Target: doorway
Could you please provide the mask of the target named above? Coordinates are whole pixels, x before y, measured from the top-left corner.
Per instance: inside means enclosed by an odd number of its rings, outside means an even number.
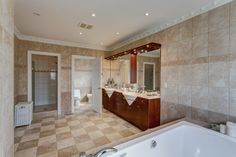
[[[28,101],[32,101],[34,102],[33,111],[35,113],[52,111],[56,111],[59,116],[61,113],[61,97],[60,92],[61,94],[60,81],[60,72],[61,58],[60,54],[44,52],[32,51],[28,51]]]
[[[91,57],[85,56],[73,55],[72,58],[72,88],[72,101],[71,105],[72,113],[77,112],[82,112],[85,110],[93,110],[96,112],[101,113],[102,111],[102,98],[101,94],[102,94],[101,88],[102,80],[102,58]]]
[[[155,90],[155,63],[145,62],[143,64],[143,76],[144,80],[143,78],[144,84],[143,82],[145,89],[146,90]]]

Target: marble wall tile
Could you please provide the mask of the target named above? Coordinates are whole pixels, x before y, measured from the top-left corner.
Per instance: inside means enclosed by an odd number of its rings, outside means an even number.
[[[226,5],[219,7],[209,12],[209,29],[210,33],[212,31],[216,31],[220,29],[228,28],[229,26],[229,17],[230,13],[229,15],[230,6],[231,5],[227,4]]]
[[[208,12],[197,16],[193,18],[193,34],[194,36],[202,34],[204,34],[208,33]]]
[[[229,92],[228,88],[220,87],[209,87],[209,103],[208,107],[209,111],[215,112],[217,113],[228,114],[229,108]]]
[[[207,33],[205,34],[198,35],[193,37],[193,48],[192,57],[194,58],[203,57],[207,57],[208,55],[208,35]]]
[[[236,61],[231,62],[229,63],[230,65],[229,69],[230,73],[230,79],[229,77],[230,83],[230,87],[232,88],[236,88]]]
[[[194,20],[190,19],[189,20],[182,22],[179,27],[180,27],[180,38],[181,42],[183,40],[188,40],[192,39],[193,35],[193,21]]]
[[[173,26],[170,28],[168,28],[166,34],[167,32],[167,40],[168,44],[174,42],[176,42],[180,40],[180,25],[179,24],[174,26]]]
[[[170,85],[169,84],[166,90],[166,101],[172,103],[178,104],[178,86]]]
[[[192,86],[191,97],[192,98],[191,105],[192,107],[204,110],[208,110],[208,87],[202,86]]]
[[[229,27],[227,28],[215,31],[210,32],[209,35],[209,56],[213,56],[227,54],[229,53]]]
[[[229,115],[232,116],[236,117],[236,88],[232,89],[230,89],[230,102],[229,111]]]
[[[192,58],[192,49],[193,51],[192,46],[192,39],[187,39],[189,40],[183,40],[179,42],[178,49],[178,60],[187,60]]]
[[[224,123],[228,120],[228,116],[225,114],[215,112],[209,111],[208,114],[208,123]]]
[[[191,85],[192,77],[192,66],[190,65],[183,65],[179,66],[178,76],[179,80],[179,84],[182,85]]]
[[[229,66],[227,62],[220,62],[216,63],[209,63],[209,86],[214,87],[228,87],[229,83]]]
[[[0,156],[5,157],[14,157],[14,129],[13,125],[14,121],[13,122],[14,114],[13,115],[14,107],[14,53],[14,34],[13,36],[14,30],[14,0],[1,0],[0,3],[0,59],[0,96],[0,130],[1,134],[0,135]]]
[[[231,27],[230,25],[230,53],[234,53],[235,55],[236,51],[236,43],[235,45],[236,41],[236,25],[232,25]]]
[[[191,106],[191,86],[178,86],[178,104],[189,106]]]
[[[236,25],[236,1],[234,0],[230,5],[230,24],[231,26]]]
[[[164,61],[171,61],[179,59],[178,58],[178,48],[179,46],[177,42],[170,42],[172,43],[168,43],[167,47],[166,56],[166,60]]]
[[[178,69],[179,71],[178,67],[168,66],[170,67],[166,67],[165,71],[166,70],[164,73],[166,74],[164,74],[165,76],[165,80],[163,80],[169,84],[167,85],[177,85],[178,83]]]
[[[205,110],[197,108],[192,107],[191,110],[191,119],[198,120],[196,121],[208,122],[209,117],[209,113],[208,110]]]
[[[207,86],[208,84],[208,64],[194,64],[196,65],[192,65],[192,85],[195,86]]]

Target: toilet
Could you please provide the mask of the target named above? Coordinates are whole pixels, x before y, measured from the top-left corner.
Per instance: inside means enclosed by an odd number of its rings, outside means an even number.
[[[79,107],[80,103],[81,94],[80,93],[80,89],[75,89],[74,92],[74,105],[77,109]]]
[[[92,94],[87,94],[89,104],[93,103],[92,102]]]

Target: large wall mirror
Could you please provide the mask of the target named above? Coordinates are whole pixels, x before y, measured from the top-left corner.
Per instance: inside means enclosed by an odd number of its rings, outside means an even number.
[[[160,73],[161,69],[160,65],[161,57],[161,53],[160,45],[151,49],[145,50],[145,48],[150,48],[150,46],[148,45],[144,45],[142,49],[140,47],[135,49],[129,50],[123,53],[118,54],[107,58],[110,62],[110,77],[104,86],[108,86],[114,88],[122,88],[125,86],[133,85],[136,84],[138,88],[147,91],[159,91],[160,89]]]
[[[139,87],[141,87],[146,90],[160,90],[160,53],[160,49],[156,50],[144,53],[138,54],[138,60],[137,58],[138,66],[138,70],[137,75],[138,73],[138,79],[137,79]]]

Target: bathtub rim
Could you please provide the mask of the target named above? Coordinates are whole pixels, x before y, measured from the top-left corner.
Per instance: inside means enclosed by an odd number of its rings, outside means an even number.
[[[119,150],[118,151],[118,152],[126,148],[136,144],[145,140],[151,139],[152,138],[163,133],[174,129],[178,127],[185,126],[189,126],[200,129],[205,132],[225,139],[231,141],[236,144],[236,138],[231,137],[229,136],[215,131],[202,126],[200,124],[196,124],[193,122],[189,121],[185,119],[179,119],[181,120],[174,121],[160,126],[137,134],[121,140],[104,145],[90,150],[86,151],[86,154],[93,154],[98,151],[104,148],[109,147],[113,147]]]

